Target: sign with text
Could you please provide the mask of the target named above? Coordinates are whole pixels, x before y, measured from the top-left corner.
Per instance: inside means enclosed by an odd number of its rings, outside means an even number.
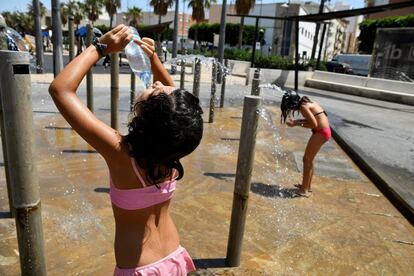
[[[370,77],[382,78],[405,81],[414,81],[414,28],[379,28],[377,31],[373,52],[370,73]]]

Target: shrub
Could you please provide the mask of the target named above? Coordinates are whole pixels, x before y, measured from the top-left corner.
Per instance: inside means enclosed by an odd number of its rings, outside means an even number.
[[[197,41],[199,42],[204,41],[213,43],[214,39],[214,34],[219,34],[220,30],[220,24],[218,23],[208,24],[210,23],[202,23],[198,25],[198,36]],[[235,47],[238,43],[238,34],[240,30],[240,23],[233,24],[235,23],[226,23],[226,28],[225,43]],[[252,45],[254,40],[255,30],[255,26],[251,25],[244,25],[243,30],[243,45]],[[195,37],[195,30],[196,26],[194,23],[189,29],[189,38],[194,39]],[[261,42],[264,36],[264,32],[259,34],[258,40]]]
[[[275,69],[290,70],[294,70],[295,66],[293,58],[289,57],[284,57],[277,55],[266,56],[260,53],[256,53],[255,63],[256,67],[263,68]],[[251,62],[251,57],[252,53],[251,50],[247,50],[233,49],[227,48],[224,52],[224,58],[227,59],[247,61]],[[217,57],[217,50],[207,51],[209,50],[195,49],[187,49],[184,54],[193,55],[202,55],[206,57]],[[299,63],[299,70],[308,70],[310,67],[315,68],[316,66],[316,60],[311,60],[305,64]],[[325,63],[321,61],[318,70],[326,71]],[[182,54],[182,50],[178,50],[178,54]]]
[[[358,38],[360,42],[359,47],[359,51],[364,53],[371,54],[373,49],[373,47],[375,40],[377,28],[405,27],[414,27],[414,14],[406,16],[396,16],[386,17],[382,19],[377,20],[367,19],[362,21],[359,26],[361,32]]]

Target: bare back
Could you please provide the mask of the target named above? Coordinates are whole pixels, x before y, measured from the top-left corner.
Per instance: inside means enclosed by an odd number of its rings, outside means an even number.
[[[328,128],[329,126],[329,121],[327,116],[323,109],[318,103],[314,102],[306,102],[308,103],[303,103],[301,106],[301,114],[308,120],[315,120],[316,126],[315,128],[319,129],[320,128]]]
[[[179,244],[179,235],[169,213],[169,208],[170,200],[157,204],[144,209],[132,210],[124,210],[112,204],[115,221],[115,254],[117,265],[122,268],[130,268],[142,266],[152,263],[165,257],[178,248]],[[142,188],[132,166],[131,160],[126,148],[122,147],[120,157],[116,158],[117,161],[108,165],[112,180],[115,186],[119,189],[131,189]]]

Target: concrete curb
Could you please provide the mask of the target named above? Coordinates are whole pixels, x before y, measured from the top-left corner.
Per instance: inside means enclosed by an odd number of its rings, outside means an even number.
[[[373,166],[360,154],[353,148],[351,143],[344,138],[339,135],[337,130],[335,126],[331,125],[332,135],[334,139],[353,161],[361,170],[377,187],[391,202],[403,215],[410,223],[414,225],[414,209],[391,187],[394,186],[389,184],[391,180],[386,177],[383,173]]]
[[[381,100],[398,103],[409,105],[414,105],[414,95],[409,94],[400,92],[396,92],[390,91],[371,88],[338,83],[329,82],[321,80],[307,79],[305,83],[305,87],[309,87],[318,89],[338,92],[352,95],[359,96]]]

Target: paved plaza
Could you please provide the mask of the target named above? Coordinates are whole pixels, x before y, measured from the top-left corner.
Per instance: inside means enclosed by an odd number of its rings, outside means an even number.
[[[200,96],[204,112],[205,127],[203,140],[197,150],[183,160],[185,172],[172,200],[171,211],[181,237],[181,243],[189,252],[198,268],[194,275],[414,275],[414,228],[367,178],[333,140],[324,145],[316,161],[316,174],[313,181],[313,195],[310,199],[294,197],[294,185],[301,182],[301,158],[311,131],[299,128],[288,128],[281,125],[278,98],[266,97],[261,107],[252,180],[240,267],[234,268],[226,267],[225,263],[240,133],[243,95],[250,94],[250,87],[243,87],[244,79],[233,77],[229,79],[224,108],[216,108],[214,123],[208,124],[209,74],[204,71]],[[42,204],[43,227],[48,275],[112,275],[115,262],[113,250],[114,225],[109,197],[108,174],[104,160],[76,134],[64,120],[52,103],[47,91],[52,75],[32,75],[33,105],[36,159],[38,170]],[[0,275],[20,275],[19,261],[14,220],[7,217],[8,205],[5,178],[3,169],[0,174]],[[95,75],[95,112],[97,117],[109,124],[110,116],[110,77],[106,74]],[[129,75],[124,73],[120,78],[120,110],[121,132],[125,132],[129,106]],[[186,87],[192,88],[192,75],[187,75]],[[85,83],[78,92],[85,101]]]

